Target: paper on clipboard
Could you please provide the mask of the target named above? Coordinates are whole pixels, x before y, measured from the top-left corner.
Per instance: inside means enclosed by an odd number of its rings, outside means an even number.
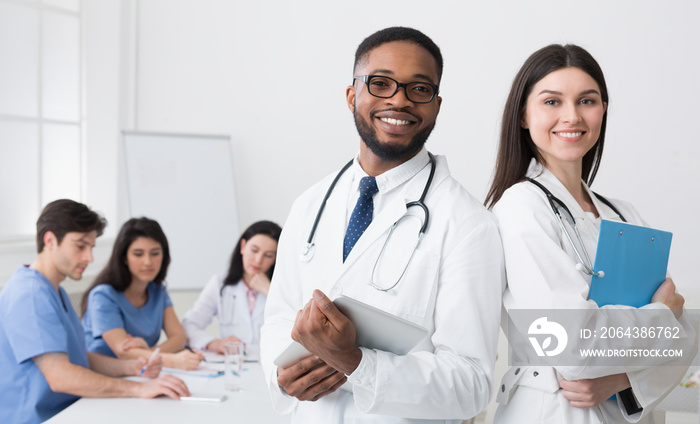
[[[597,303],[599,307],[610,304],[618,304],[639,307],[649,304],[653,295],[666,277],[672,236],[670,232],[614,221],[602,220],[599,235],[595,260],[594,271],[604,271],[604,277],[592,276],[589,298]]]

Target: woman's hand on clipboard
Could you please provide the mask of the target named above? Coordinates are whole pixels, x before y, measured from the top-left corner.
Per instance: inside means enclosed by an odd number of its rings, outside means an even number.
[[[684,302],[684,297],[676,292],[676,286],[670,278],[666,278],[666,280],[661,284],[652,297],[651,302],[658,302],[662,303],[671,309],[677,319],[682,315]]]

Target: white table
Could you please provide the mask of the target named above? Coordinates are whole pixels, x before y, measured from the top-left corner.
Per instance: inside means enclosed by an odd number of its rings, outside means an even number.
[[[82,398],[46,422],[52,424],[71,424],[92,423],[111,424],[140,423],[163,423],[174,424],[178,423],[195,424],[207,422],[246,423],[290,423],[291,415],[280,415],[273,411],[268,391],[260,364],[256,363],[245,363],[242,384],[244,388],[238,392],[228,392],[224,390],[224,377],[210,378],[176,374],[185,381],[193,394],[202,393],[219,394],[224,393],[228,396],[222,403],[177,401],[169,398],[146,399],[130,398],[112,398],[108,399]]]

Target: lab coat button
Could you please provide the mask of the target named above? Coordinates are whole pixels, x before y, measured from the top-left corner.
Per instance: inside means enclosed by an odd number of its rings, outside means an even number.
[[[338,286],[334,286],[331,291],[331,295],[334,297],[336,297],[342,294],[342,288]]]
[[[520,371],[520,368],[517,368],[514,373],[516,375],[518,375]]]
[[[501,390],[503,392],[505,392],[505,385],[502,385]]]
[[[534,377],[537,377],[539,374],[536,370],[533,374]]]

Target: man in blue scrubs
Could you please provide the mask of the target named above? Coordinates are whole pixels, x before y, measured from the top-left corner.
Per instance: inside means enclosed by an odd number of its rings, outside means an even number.
[[[37,222],[37,238],[38,256],[30,266],[20,266],[0,292],[0,391],[2,398],[0,405],[0,423],[37,423],[45,421],[83,396],[94,397],[151,397],[166,395],[176,399],[190,394],[181,379],[167,375],[142,383],[138,383],[113,377],[139,374],[147,360],[120,360],[95,353],[86,352],[83,329],[65,291],[59,285],[67,276],[79,281],[88,264],[93,261],[92,251],[96,238],[102,234],[107,221],[83,204],[62,198],[45,206]],[[156,377],[162,366],[161,358],[157,357],[149,363],[145,376]]]

